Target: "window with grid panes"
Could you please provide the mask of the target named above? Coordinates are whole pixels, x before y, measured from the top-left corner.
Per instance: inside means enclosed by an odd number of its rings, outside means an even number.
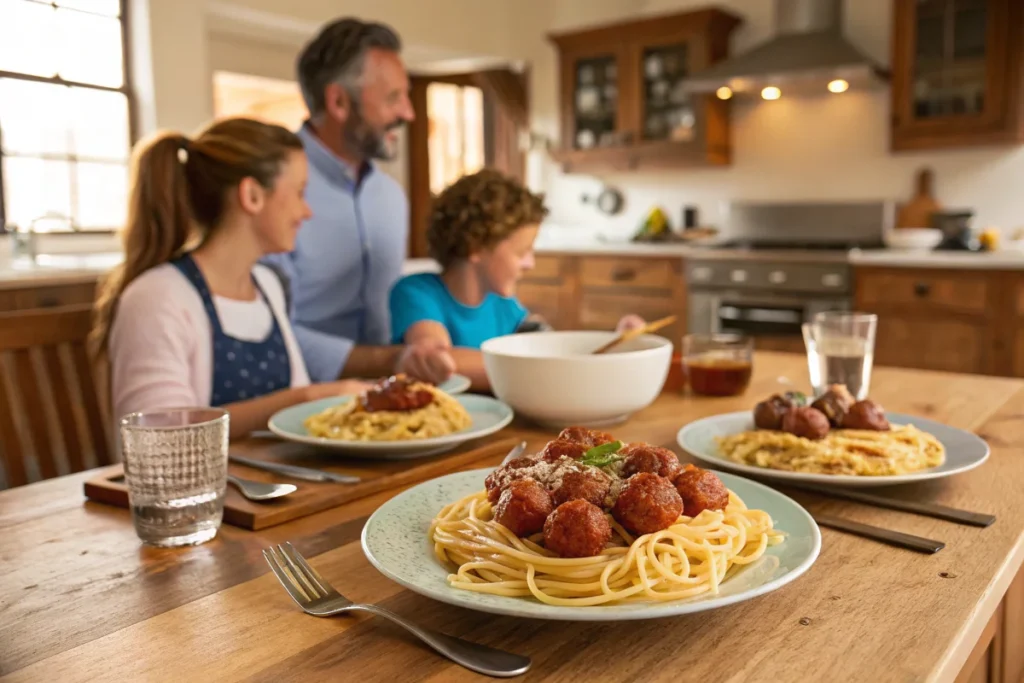
[[[124,221],[127,200],[128,162],[131,143],[130,104],[126,59],[124,0],[0,0],[0,230],[31,227],[37,232],[106,231],[117,229]]]

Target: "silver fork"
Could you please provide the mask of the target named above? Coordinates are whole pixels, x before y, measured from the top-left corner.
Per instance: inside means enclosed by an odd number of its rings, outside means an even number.
[[[416,625],[388,610],[375,605],[354,603],[343,596],[322,578],[289,542],[263,550],[263,554],[275,575],[295,602],[308,614],[320,617],[328,617],[354,610],[366,611],[385,618],[409,631],[439,653],[469,669],[482,674],[498,677],[513,677],[526,672],[532,663],[529,658],[471,642]]]

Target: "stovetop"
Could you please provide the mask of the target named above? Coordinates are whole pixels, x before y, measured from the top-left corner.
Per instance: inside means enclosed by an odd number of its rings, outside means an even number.
[[[830,242],[795,240],[763,240],[748,238],[742,238],[706,245],[710,248],[762,251],[791,251],[795,250],[818,251],[849,251],[853,249],[870,249],[883,248],[884,244],[880,241],[876,242],[860,241],[842,241]]]

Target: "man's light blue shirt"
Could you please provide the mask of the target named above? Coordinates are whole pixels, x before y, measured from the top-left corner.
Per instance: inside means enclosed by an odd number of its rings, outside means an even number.
[[[289,284],[293,327],[312,381],[329,381],[337,378],[355,344],[386,345],[390,338],[389,291],[400,276],[407,251],[409,216],[407,197],[398,182],[371,164],[366,165],[358,181],[352,168],[327,148],[306,122],[299,132],[309,161],[309,176],[306,199],[314,215],[300,228],[294,252],[269,256],[266,261],[284,275]]]

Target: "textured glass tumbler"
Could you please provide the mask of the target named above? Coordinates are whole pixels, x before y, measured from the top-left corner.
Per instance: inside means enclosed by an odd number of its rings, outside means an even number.
[[[133,413],[121,418],[120,427],[125,473],[133,522],[138,535],[145,544],[164,547],[195,545],[213,539],[222,521],[227,469],[229,426],[227,411],[208,408],[183,408],[151,412]]]

